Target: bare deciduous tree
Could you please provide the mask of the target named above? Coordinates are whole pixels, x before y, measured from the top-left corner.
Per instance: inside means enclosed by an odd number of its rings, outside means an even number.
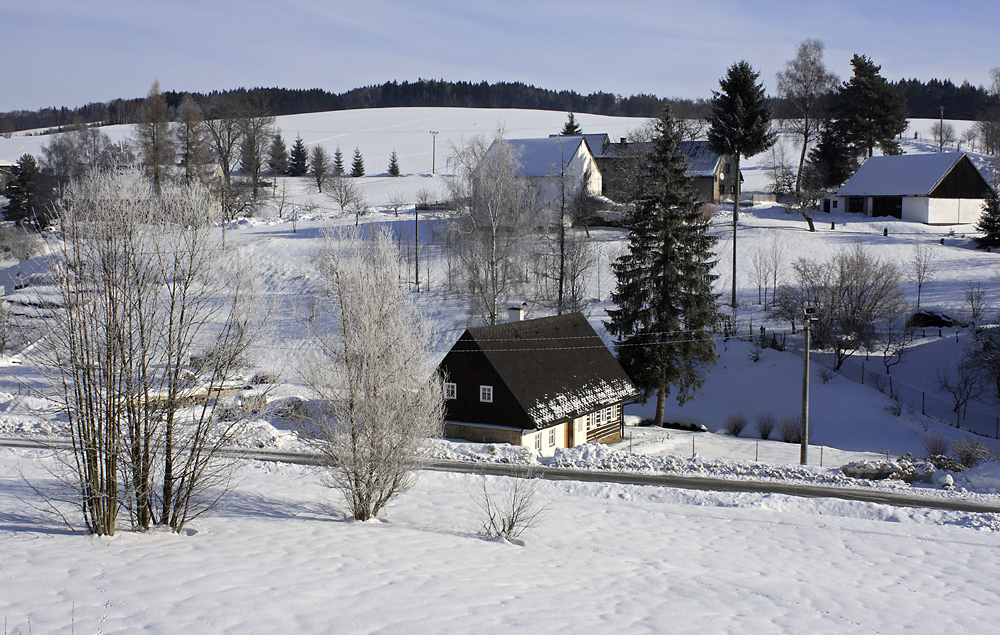
[[[114,534],[120,510],[127,510],[134,528],[143,529],[160,522],[179,532],[187,522],[210,508],[224,491],[228,473],[220,465],[219,447],[228,443],[235,423],[219,423],[212,414],[226,379],[265,321],[256,310],[254,273],[231,252],[220,258],[217,241],[209,231],[205,210],[213,205],[207,190],[164,185],[156,196],[152,183],[133,172],[91,174],[69,186],[56,211],[64,239],[55,273],[62,310],[52,319],[48,336],[35,352],[40,366],[52,369],[73,442],[71,465],[84,522],[89,530],[100,535]],[[188,364],[193,354],[207,349],[211,362],[196,370]]]
[[[328,180],[325,194],[335,202],[341,210],[347,211],[355,200],[360,199],[360,193],[355,181],[348,178],[335,176]]]
[[[974,323],[979,323],[990,304],[990,300],[989,295],[979,282],[970,282],[966,282],[964,296],[969,315]]]
[[[939,391],[949,393],[953,404],[953,410],[956,414],[956,425],[958,425],[962,407],[983,393],[983,386],[979,376],[975,369],[966,363],[959,363],[955,369],[937,369],[937,379]]]
[[[190,95],[186,94],[178,110],[178,124],[176,130],[178,154],[183,172],[183,182],[187,185],[204,182],[207,178],[207,171],[211,156],[208,134],[201,110]]]
[[[218,164],[221,174],[216,186],[222,206],[222,215],[224,219],[230,219],[235,217],[235,198],[232,186],[232,173],[237,163],[242,135],[242,128],[240,116],[235,105],[225,101],[223,106],[212,114],[212,118],[206,121],[206,126],[210,148]]]
[[[939,122],[932,124],[930,132],[933,139],[939,143],[939,152],[943,152],[944,146],[949,146],[954,144],[957,138],[954,126],[948,122]]]
[[[318,266],[326,287],[322,302],[327,304],[330,321],[315,320],[308,326],[321,351],[317,359],[306,364],[305,379],[322,404],[310,430],[311,440],[326,458],[323,482],[341,492],[354,519],[361,521],[378,516],[388,502],[411,487],[418,449],[423,440],[440,434],[443,415],[443,387],[430,356],[431,336],[427,321],[418,313],[400,280],[402,275],[395,244],[387,230],[376,232],[374,236],[363,241],[356,229],[328,235]]]
[[[459,238],[453,242],[463,267],[465,292],[472,313],[491,326],[497,323],[501,303],[513,290],[522,269],[518,261],[524,247],[522,239],[532,227],[535,208],[535,192],[527,180],[516,175],[518,163],[510,146],[499,136],[491,146],[483,137],[470,140],[463,148],[454,148],[451,160],[457,175],[448,182],[452,200],[460,212],[450,229]]]
[[[910,260],[910,279],[916,286],[917,291],[916,308],[919,309],[921,300],[922,291],[936,276],[938,264],[934,253],[928,245],[919,244],[914,247],[913,255]]]
[[[835,255],[829,262],[819,263],[800,257],[793,265],[805,305],[817,309],[813,330],[815,345],[831,347],[835,355],[834,370],[838,370],[845,360],[857,350],[871,346],[875,338],[875,325],[888,317],[904,313],[906,306],[901,286],[902,273],[894,262],[882,259],[867,252],[861,243],[857,243]]]
[[[766,290],[768,281],[767,260],[767,254],[762,246],[758,246],[751,256],[749,265],[744,265],[746,272],[750,278],[751,283],[755,285],[758,291],[758,304],[766,303]]]
[[[789,121],[792,128],[801,138],[801,146],[799,163],[795,178],[795,191],[797,195],[801,191],[802,173],[809,144],[818,133],[825,99],[833,90],[839,80],[836,75],[828,71],[823,61],[824,45],[822,41],[815,39],[808,39],[800,43],[795,58],[787,62],[784,70],[777,73],[778,95],[788,100],[793,105],[800,117]]]
[[[773,304],[777,289],[779,280],[782,276],[784,250],[782,244],[777,236],[775,236],[767,253],[766,271],[771,283],[771,295]]]
[[[397,218],[399,214],[399,210],[407,205],[407,201],[401,192],[396,192],[391,193],[386,206],[393,211]]]

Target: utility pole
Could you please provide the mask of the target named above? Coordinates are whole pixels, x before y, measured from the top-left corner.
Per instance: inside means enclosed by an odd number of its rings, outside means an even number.
[[[944,106],[940,106],[940,110],[939,137],[939,153],[943,152],[944,120],[943,118]]]
[[[414,227],[415,231],[415,248],[414,252],[415,260],[415,281],[416,291],[420,293],[419,276],[419,230],[418,209],[418,205],[415,205],[414,210],[414,217],[415,223]]]
[[[804,342],[803,357],[802,392],[801,416],[800,465],[807,465],[808,453],[809,409],[809,356],[811,323],[814,319],[815,309],[807,306],[804,310],[803,331]]]
[[[429,131],[432,136],[432,175],[436,174],[436,137],[439,133],[439,131]]]

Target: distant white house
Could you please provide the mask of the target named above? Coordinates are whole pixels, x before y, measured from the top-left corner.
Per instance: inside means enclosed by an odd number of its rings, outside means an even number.
[[[931,153],[920,154],[870,157],[857,171],[824,205],[825,211],[839,210],[876,216],[887,216],[934,225],[970,223],[977,222],[990,187],[988,182],[965,153]]]
[[[585,136],[557,136],[548,138],[510,139],[504,141],[509,145],[518,164],[516,174],[529,179],[537,189],[540,208],[552,210],[559,209],[565,194],[567,204],[581,191],[592,196],[599,196],[602,191],[602,177]],[[497,142],[488,150],[492,152]]]

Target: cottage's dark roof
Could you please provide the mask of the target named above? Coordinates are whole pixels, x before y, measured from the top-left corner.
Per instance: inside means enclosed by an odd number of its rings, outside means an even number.
[[[564,315],[467,329],[451,351],[481,350],[538,429],[591,412],[600,407],[635,397],[638,393],[617,361],[581,312]]]

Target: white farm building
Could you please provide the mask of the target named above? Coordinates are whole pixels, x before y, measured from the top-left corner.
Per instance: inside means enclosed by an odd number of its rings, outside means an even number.
[[[517,163],[515,174],[528,179],[537,189],[539,206],[544,209],[556,210],[560,208],[564,194],[567,205],[581,192],[591,196],[599,196],[602,192],[602,175],[596,164],[593,154],[584,136],[557,136],[546,138],[518,139],[506,140]],[[494,151],[496,141],[489,151]]]
[[[839,210],[876,216],[887,216],[934,225],[976,223],[980,217],[984,200],[988,194],[990,185],[965,153],[930,153],[920,154],[870,157],[857,171],[825,204],[824,211]]]

